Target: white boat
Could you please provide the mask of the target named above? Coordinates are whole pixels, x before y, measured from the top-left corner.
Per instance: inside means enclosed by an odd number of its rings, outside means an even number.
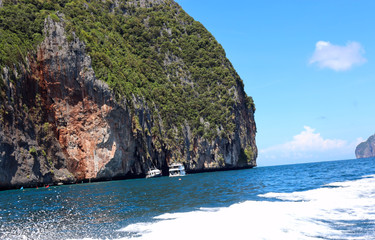
[[[182,163],[173,163],[173,164],[169,166],[169,175],[170,177],[185,176],[186,174],[185,169]]]
[[[148,171],[146,177],[147,178],[160,177],[162,176],[162,172],[158,169],[152,169]]]

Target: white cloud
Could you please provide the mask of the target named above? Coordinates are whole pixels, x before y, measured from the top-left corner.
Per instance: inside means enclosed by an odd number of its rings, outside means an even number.
[[[322,161],[331,160],[348,159],[354,157],[354,150],[357,144],[364,139],[356,139],[355,141],[351,142],[339,139],[326,139],[322,137],[320,133],[316,133],[314,129],[308,126],[304,126],[304,130],[300,133],[294,136],[292,140],[285,143],[269,147],[264,149],[260,149],[258,161],[259,165],[272,165],[292,163],[303,162]]]
[[[356,42],[349,42],[344,46],[334,45],[329,42],[321,41],[316,42],[316,47],[312,57],[310,58],[309,63],[312,64],[317,64],[321,68],[328,68],[332,69],[336,71],[342,71],[349,70],[354,65],[359,65],[365,63],[367,60],[363,57],[364,51],[360,43]]]

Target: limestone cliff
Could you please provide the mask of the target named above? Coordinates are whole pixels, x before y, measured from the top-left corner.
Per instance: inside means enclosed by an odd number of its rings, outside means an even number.
[[[91,55],[95,57],[95,66],[99,65],[98,58],[87,46],[88,41],[82,41],[74,30],[67,30],[72,24],[63,13],[57,12],[45,18],[43,31],[44,39],[35,50],[30,50],[22,63],[2,65],[0,84],[0,188],[37,185],[62,182],[68,183],[90,179],[95,180],[134,177],[142,177],[152,167],[162,168],[164,175],[168,174],[168,165],[173,162],[183,162],[188,172],[249,167],[256,166],[257,150],[255,140],[254,106],[244,92],[242,81],[235,74],[236,82],[230,88],[222,91],[228,91],[232,97],[230,109],[226,110],[232,127],[204,112],[215,105],[206,104],[202,109],[196,125],[187,117],[183,120],[169,120],[169,116],[179,115],[179,110],[172,112],[159,102],[146,97],[140,92],[122,95],[114,85],[110,85],[98,77],[94,69]],[[162,63],[170,83],[174,80],[172,74],[179,75],[176,79],[192,89],[193,96],[184,96],[189,98],[204,96],[206,91],[198,89],[193,70],[187,66],[186,59],[168,51]],[[138,8],[146,8],[153,4],[165,4],[165,1],[124,1]],[[125,9],[117,0],[108,9]],[[171,66],[179,65],[179,72],[168,72]],[[212,79],[212,86],[208,84],[207,89],[214,88],[216,79]],[[220,64],[224,67],[229,66],[227,60]],[[159,95],[168,95],[172,92],[165,92]],[[120,14],[129,14],[126,10]],[[176,6],[175,2],[166,1]]]
[[[375,157],[375,135],[371,135],[366,141],[361,143],[356,147],[355,152],[356,158],[364,158]]]

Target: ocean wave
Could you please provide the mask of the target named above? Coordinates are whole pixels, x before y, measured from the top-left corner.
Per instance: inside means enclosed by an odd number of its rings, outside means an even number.
[[[375,175],[368,175],[359,180],[331,183],[316,189],[306,191],[287,193],[278,193],[272,192],[260,195],[265,200],[261,201],[247,201],[222,208],[208,209],[201,209],[189,212],[164,214],[154,218],[155,222],[149,223],[140,223],[132,224],[118,230],[131,233],[130,237],[123,239],[375,239]]]

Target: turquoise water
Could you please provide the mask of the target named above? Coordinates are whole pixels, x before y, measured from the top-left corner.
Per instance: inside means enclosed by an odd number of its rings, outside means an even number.
[[[351,160],[265,167],[243,170],[194,174],[179,178],[164,177],[152,179],[142,179],[83,184],[56,186],[47,188],[0,191],[0,239],[176,239],[176,235],[181,239],[227,239],[375,239],[375,159]]]

